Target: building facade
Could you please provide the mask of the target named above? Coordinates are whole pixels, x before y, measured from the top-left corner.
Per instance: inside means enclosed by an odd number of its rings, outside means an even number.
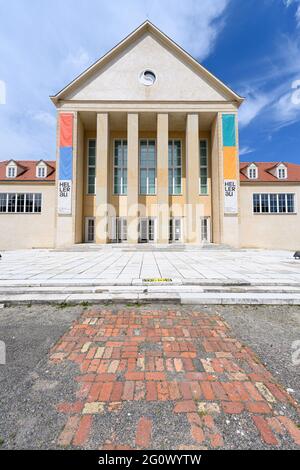
[[[295,249],[296,240],[288,241],[282,228],[284,220],[299,232],[299,218],[297,212],[300,178],[299,168],[293,169],[287,164],[275,165],[265,168],[249,163],[239,167],[238,148],[238,109],[244,100],[209,72],[153,25],[147,21],[56,95],[51,98],[57,109],[57,134],[56,177],[53,162],[28,162],[29,172],[36,171],[34,181],[28,180],[28,192],[42,194],[41,213],[35,212],[30,215],[35,220],[31,227],[25,229],[34,231],[23,243],[22,226],[25,223],[18,213],[18,194],[14,199],[9,193],[24,190],[19,178],[28,179],[28,171],[22,168],[22,162],[7,161],[1,164],[0,191],[3,205],[0,209],[0,223],[8,224],[7,236],[0,235],[0,249],[32,246],[65,248],[80,243],[155,243],[159,244],[178,243],[200,244],[205,243],[225,244],[234,247],[246,246]],[[274,212],[275,202],[274,196],[267,196],[270,211],[266,213],[266,194],[277,193],[278,212]],[[19,227],[19,234],[12,245],[10,233],[14,226]],[[277,227],[277,235],[266,233],[270,222]],[[43,220],[45,215],[49,229],[46,235]],[[253,212],[253,203],[262,212]],[[15,165],[19,168],[16,173],[9,168]],[[280,193],[285,193],[285,204]],[[268,180],[269,173],[274,180]]]

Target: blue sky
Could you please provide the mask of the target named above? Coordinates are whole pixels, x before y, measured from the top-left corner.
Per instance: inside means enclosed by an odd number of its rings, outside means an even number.
[[[300,0],[200,0],[112,0],[21,0],[0,0],[0,159],[55,159],[55,110],[49,98],[145,20],[147,17],[222,80],[247,99],[240,112],[240,139],[241,161],[272,161],[281,160],[300,163]]]

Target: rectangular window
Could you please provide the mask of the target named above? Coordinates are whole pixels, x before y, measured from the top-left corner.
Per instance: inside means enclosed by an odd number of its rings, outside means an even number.
[[[0,193],[0,213],[41,213],[42,207],[42,197],[41,193]]]
[[[140,194],[145,195],[154,195],[156,192],[156,145],[155,140],[141,140],[140,143]]]
[[[46,170],[45,167],[38,167],[38,178],[45,178],[46,174]]]
[[[295,195],[290,193],[282,193],[278,194],[274,193],[267,194],[266,192],[261,194],[253,194],[253,213],[269,213],[273,214],[280,213],[295,213]]]
[[[12,213],[16,211],[16,194],[13,194],[9,193],[8,196],[8,206],[7,211],[8,213]]]
[[[127,140],[116,140],[114,144],[114,194],[125,195],[127,194]]]
[[[14,167],[8,167],[8,177],[11,178],[15,178],[16,174],[16,168]]]
[[[207,140],[200,140],[200,194],[203,195],[207,195],[208,193],[208,144]]]
[[[169,182],[169,195],[180,195],[182,191],[181,183],[182,175],[182,157],[181,140],[169,140],[168,149],[168,160]]]
[[[17,212],[20,213],[24,213],[25,209],[25,194],[17,194]]]
[[[95,193],[96,171],[96,139],[89,139],[88,144],[88,167],[87,178],[88,194],[94,195]]]
[[[7,211],[7,193],[0,193],[0,213],[6,213]]]

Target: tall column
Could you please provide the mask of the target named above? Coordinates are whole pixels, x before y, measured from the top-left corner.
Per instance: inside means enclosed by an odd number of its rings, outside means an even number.
[[[212,157],[212,242],[218,244],[222,243],[223,237],[223,215],[224,211],[223,182],[223,163],[222,140],[222,113],[217,113],[211,129],[211,141],[212,149],[211,153]]]
[[[128,229],[127,231],[128,243],[138,243],[138,206],[139,184],[139,115],[136,113],[129,113],[127,119],[127,142],[128,152],[127,170],[128,174],[127,195],[127,225]]]
[[[158,228],[157,232],[158,236],[158,243],[165,244],[169,243],[169,205],[168,182],[168,141],[169,137],[168,122],[168,114],[158,114],[157,117],[157,196],[158,214],[157,220],[158,224]]]
[[[108,169],[109,147],[109,117],[107,113],[99,113],[97,116],[97,127],[96,150],[96,243],[101,244],[107,243],[108,239]]]
[[[185,242],[190,243],[196,243],[198,240],[198,224],[196,207],[199,193],[199,118],[198,114],[187,114],[186,131],[186,211]]]

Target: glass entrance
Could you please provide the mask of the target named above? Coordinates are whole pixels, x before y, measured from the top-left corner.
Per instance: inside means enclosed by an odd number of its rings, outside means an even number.
[[[140,218],[139,223],[138,232],[139,230],[139,243],[144,243],[155,242],[155,218]]]

